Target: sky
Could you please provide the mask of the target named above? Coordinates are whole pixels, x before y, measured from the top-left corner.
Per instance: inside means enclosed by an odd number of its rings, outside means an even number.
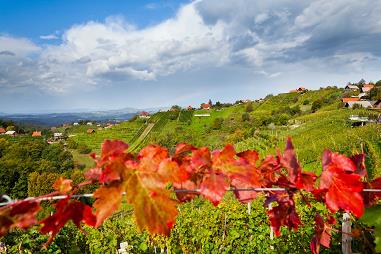
[[[303,1],[287,0],[270,1],[266,0],[207,0],[185,1],[107,0],[0,0],[0,112],[8,113],[57,112],[118,109],[127,107],[146,108],[176,105],[186,106],[190,105],[197,106],[206,101],[234,102],[239,99],[255,99],[287,91],[302,86],[313,89],[330,85],[343,86],[348,82],[356,82],[363,78],[368,81],[377,81],[381,79],[381,0],[307,0]]]

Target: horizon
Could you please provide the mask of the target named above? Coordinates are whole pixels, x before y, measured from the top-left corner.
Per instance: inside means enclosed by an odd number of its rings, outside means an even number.
[[[0,4],[0,112],[8,114],[24,114],[40,112],[59,113],[81,113],[77,110],[96,111],[106,111],[127,108],[145,109],[162,107],[196,105],[209,100],[225,102],[232,102],[242,99],[258,99],[270,94],[278,94],[302,86],[311,89],[333,85],[344,87],[347,82],[356,82],[363,78],[368,82],[379,80],[378,66],[381,62],[381,53],[375,42],[381,40],[381,20],[378,15],[381,8],[381,2],[365,1],[306,1],[301,3],[285,0],[273,3],[263,0],[254,2],[246,0],[220,2],[215,0],[178,1],[174,0],[160,1],[83,0],[53,1],[2,0]],[[230,13],[242,13],[239,17]]]

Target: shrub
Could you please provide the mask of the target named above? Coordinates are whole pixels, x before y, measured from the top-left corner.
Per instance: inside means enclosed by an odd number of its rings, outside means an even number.
[[[217,130],[221,129],[222,123],[223,123],[223,119],[221,118],[215,118],[212,124],[211,128],[215,130]]]
[[[310,104],[310,100],[307,99],[303,101],[303,105],[307,105]]]
[[[67,148],[72,149],[77,149],[78,147],[78,143],[75,141],[71,139],[70,138],[67,142]]]
[[[243,113],[242,116],[242,121],[249,121],[250,119],[250,115],[247,113]]]
[[[312,103],[312,107],[311,108],[312,112],[315,112],[322,107],[322,102],[321,100],[317,100]]]
[[[79,144],[78,147],[78,152],[81,154],[88,154],[92,151],[91,150],[86,144]]]

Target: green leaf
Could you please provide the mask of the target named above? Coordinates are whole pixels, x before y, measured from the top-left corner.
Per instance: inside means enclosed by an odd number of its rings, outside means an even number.
[[[366,209],[365,214],[359,219],[370,226],[374,226],[375,228],[374,234],[375,236],[376,251],[381,253],[381,205],[377,205]]]

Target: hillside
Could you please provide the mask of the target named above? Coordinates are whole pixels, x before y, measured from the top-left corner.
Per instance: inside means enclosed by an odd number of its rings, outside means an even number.
[[[275,153],[277,148],[283,149],[286,138],[290,136],[293,140],[300,160],[306,170],[319,172],[321,167],[321,156],[325,148],[350,155],[351,154],[363,150],[368,154],[366,162],[371,175],[381,174],[381,126],[374,123],[353,128],[348,118],[352,115],[376,117],[380,112],[363,109],[351,109],[341,108],[340,103],[345,90],[332,87],[301,93],[287,93],[274,96],[268,96],[262,100],[219,107],[214,107],[210,110],[176,111],[160,112],[153,115],[149,120],[141,119],[122,123],[109,129],[98,130],[93,134],[86,134],[86,127],[72,127],[67,130],[69,135],[74,135],[70,139],[87,145],[94,151],[98,152],[103,139],[121,139],[130,144],[130,150],[135,152],[150,143],[156,143],[173,150],[177,143],[186,142],[199,146],[207,146],[213,149],[221,148],[228,143],[235,144],[237,150],[255,149],[263,156],[269,153]],[[319,107],[313,109],[315,101],[319,101]]]

